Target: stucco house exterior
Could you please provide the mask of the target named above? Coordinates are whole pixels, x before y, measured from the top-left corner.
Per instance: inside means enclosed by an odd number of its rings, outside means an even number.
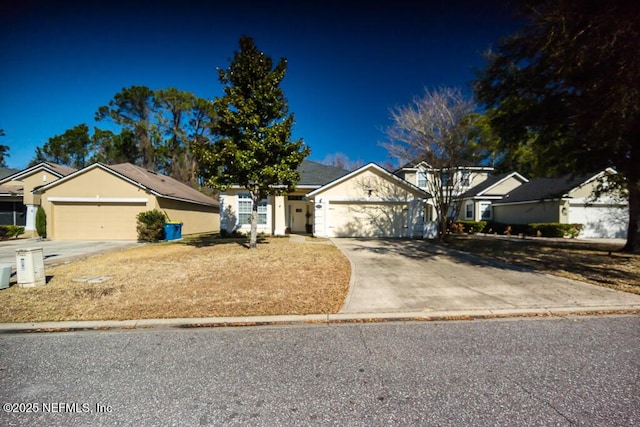
[[[306,160],[299,166],[300,179],[295,192],[286,195],[272,196],[262,202],[258,209],[259,218],[258,232],[275,235],[310,232],[319,237],[362,237],[385,236],[393,237],[422,236],[423,210],[424,200],[428,197],[427,193],[379,166],[371,163],[352,172]],[[221,229],[228,231],[237,230],[243,232],[249,232],[252,203],[246,190],[238,187],[232,187],[220,195],[221,209]]]
[[[493,219],[497,222],[508,224],[551,223],[579,223],[585,225],[579,237],[586,238],[625,238],[628,224],[628,201],[604,195],[594,199],[594,192],[600,180],[605,180],[609,174],[616,174],[615,170],[610,168],[598,173],[565,176],[557,178],[546,178],[534,179],[519,186],[507,194],[500,200],[493,203]]]
[[[43,207],[47,216],[47,236],[52,239],[61,240],[133,240],[137,239],[136,224],[136,215],[141,212],[156,209],[163,211],[170,220],[183,222],[182,234],[187,234],[218,231],[219,221],[218,202],[194,189],[174,179],[128,163],[107,166],[99,162],[91,165],[39,186],[28,194],[32,203]]]
[[[35,214],[39,203],[31,192],[36,188],[51,183],[76,171],[76,169],[49,162],[43,162],[20,171],[16,171],[0,180],[0,192],[2,225],[20,225],[25,227],[25,235],[30,236],[35,236]]]
[[[425,202],[429,197],[428,193],[398,176],[373,163],[370,163],[309,193],[308,198],[313,203],[314,217],[314,235],[321,237],[422,237],[424,232],[424,210]]]
[[[465,191],[456,198],[460,206],[457,219],[471,221],[493,221],[492,204],[503,199],[507,194],[523,184],[530,181],[516,172],[501,174],[491,175],[475,186]]]

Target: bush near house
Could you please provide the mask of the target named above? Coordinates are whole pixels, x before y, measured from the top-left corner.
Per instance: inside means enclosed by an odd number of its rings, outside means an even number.
[[[9,225],[0,226],[0,239],[2,240],[10,238],[16,238],[25,232],[25,227],[21,226]]]
[[[583,227],[583,224],[572,224],[550,223],[534,223],[529,225],[529,235],[533,236],[548,237],[570,237],[574,238],[578,236]]]
[[[136,217],[137,221],[137,233],[139,241],[148,242],[156,242],[164,239],[164,226],[167,219],[164,213],[155,209],[153,210],[139,213]]]
[[[543,223],[519,224],[506,224],[494,222],[489,222],[483,231],[488,234],[513,235],[520,235],[540,237],[570,237],[574,238],[578,236],[583,227],[582,224]]]
[[[487,224],[487,221],[455,221],[451,227],[451,231],[455,233],[465,233],[469,234],[478,233],[482,232],[485,228]]]
[[[35,222],[36,230],[37,234],[42,238],[47,238],[47,226],[46,213],[42,207],[43,206],[39,206],[36,212]]]

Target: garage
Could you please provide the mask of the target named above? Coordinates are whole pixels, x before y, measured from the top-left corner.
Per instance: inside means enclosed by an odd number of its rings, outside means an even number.
[[[156,209],[162,211],[169,220],[183,223],[182,235],[217,231],[219,224],[219,203],[195,189],[170,177],[159,174],[128,163],[107,166],[100,163],[96,163],[36,189],[34,193],[46,215],[47,223],[47,237],[57,240],[137,240],[137,215],[142,212]]]
[[[409,215],[409,203],[369,203],[365,202],[355,203],[347,203],[333,202],[329,208],[331,220],[329,224],[330,234],[334,237],[408,237],[409,225],[408,221]]]
[[[424,200],[429,197],[427,193],[401,178],[372,163],[370,163],[308,194],[308,198],[314,203],[314,235],[324,237],[423,237],[423,218]]]
[[[146,210],[146,201],[137,203],[113,203],[105,204],[83,203],[68,203],[58,202],[52,204],[53,235],[50,237],[54,239],[77,240],[137,240],[136,221],[136,214]]]
[[[628,225],[628,207],[625,205],[600,205],[594,204],[590,205],[580,204],[569,204],[569,223],[574,223],[583,224],[584,227],[580,234],[580,238],[626,238]]]

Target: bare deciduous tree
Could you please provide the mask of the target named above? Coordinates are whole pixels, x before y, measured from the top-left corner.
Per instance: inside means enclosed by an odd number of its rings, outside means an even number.
[[[423,96],[414,98],[409,104],[392,108],[390,113],[393,124],[386,129],[387,142],[381,145],[387,149],[390,156],[398,160],[400,164],[423,162],[427,168],[426,189],[433,199],[433,204],[438,224],[438,236],[441,240],[446,234],[448,218],[457,215],[455,200],[466,178],[464,168],[469,165],[481,161],[486,154],[471,130],[477,117],[474,113],[476,106],[472,100],[464,96],[459,88],[441,88],[433,91],[426,89]]]

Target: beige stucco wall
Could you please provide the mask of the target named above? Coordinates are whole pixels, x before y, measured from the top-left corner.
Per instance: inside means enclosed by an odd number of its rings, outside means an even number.
[[[220,218],[217,207],[199,205],[191,203],[162,198],[153,198],[156,204],[155,208],[165,213],[170,220],[182,222],[182,235],[220,231]]]
[[[378,200],[410,201],[416,197],[413,193],[396,181],[383,174],[379,171],[374,169],[367,169],[338,184],[330,187],[314,196],[316,200],[323,198],[347,200]]]
[[[497,185],[496,185],[486,192],[484,194],[488,196],[503,196],[519,186],[523,184],[521,181],[513,177],[510,177],[504,181]]]
[[[37,169],[27,176],[22,177],[19,181],[15,180],[10,181],[6,184],[22,185],[24,189],[23,203],[26,205],[38,205],[38,196],[33,196],[32,191],[34,188],[42,186],[58,180],[59,178],[52,174],[42,169]]]
[[[536,223],[561,222],[561,201],[548,201],[546,202],[536,202],[508,205],[493,205],[493,217],[494,221],[506,224],[523,224]]]

